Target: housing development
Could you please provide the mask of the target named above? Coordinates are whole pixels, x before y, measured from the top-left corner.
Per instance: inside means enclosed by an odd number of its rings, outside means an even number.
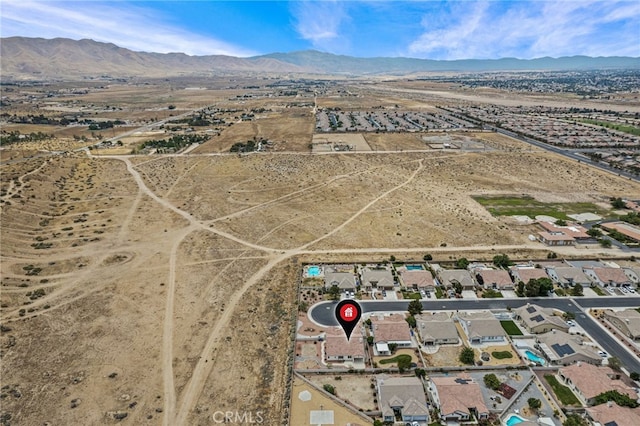
[[[242,57],[141,52],[91,40],[8,37],[2,38],[2,80],[0,84],[0,425],[162,425],[421,426],[452,425],[640,426],[640,85],[638,57],[579,57],[438,61],[404,58],[361,58],[310,51]],[[178,7],[236,7],[235,2],[182,2]],[[294,2],[295,7],[338,7],[339,2]],[[283,8],[285,3],[256,3],[250,9]]]

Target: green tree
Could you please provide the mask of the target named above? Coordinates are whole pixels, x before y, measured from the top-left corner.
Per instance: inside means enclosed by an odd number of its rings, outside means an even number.
[[[571,414],[567,415],[566,420],[561,424],[564,426],[588,426],[589,424],[587,420],[576,414]]]
[[[454,289],[457,294],[462,294],[463,288],[462,284],[457,281],[454,281],[452,285]]]
[[[324,390],[333,395],[335,395],[335,387],[330,384],[324,384],[323,387]]]
[[[493,257],[493,264],[498,267],[505,269],[507,269],[511,264],[511,262],[507,254],[498,254]]]
[[[604,238],[601,238],[598,240],[600,244],[603,248],[609,248],[612,246],[612,242],[608,239]]]
[[[394,353],[396,351],[398,344],[396,343],[389,343],[388,346],[391,353]]]
[[[567,311],[569,312],[564,312],[562,315],[563,319],[567,320],[574,320],[575,318],[575,313],[573,312]]]
[[[561,219],[557,219],[559,220],[556,220],[555,225],[560,226],[567,226],[567,224],[566,220]]]
[[[468,259],[464,258],[457,259],[455,264],[457,269],[467,269],[469,263]]]
[[[573,296],[583,296],[583,288],[581,284],[577,283],[572,287],[571,294]]]
[[[622,209],[626,207],[625,202],[620,197],[614,198],[612,197],[610,200],[612,207],[616,209]]]
[[[398,359],[397,364],[401,374],[402,373],[411,368],[411,361],[412,361],[410,357],[402,357]]]
[[[414,372],[417,377],[422,379],[426,377],[426,370],[425,370],[421,368],[416,368]]]
[[[489,388],[493,390],[497,390],[499,387],[501,383],[497,376],[495,374],[491,373],[492,374],[486,374],[483,378],[485,385]]]
[[[329,290],[329,292],[331,300],[338,300],[340,296],[340,290],[338,286],[336,285],[332,285]]]
[[[631,372],[630,374],[630,378],[635,381],[636,381],[640,380],[640,373],[636,372]]]
[[[601,237],[603,234],[601,230],[597,228],[593,227],[591,229],[587,230],[587,234],[592,237],[595,238]]]
[[[541,400],[536,398],[532,398],[534,397],[527,399],[528,406],[533,410],[537,410],[541,408],[542,404]]]
[[[426,254],[423,256],[423,260],[425,261],[429,261],[433,260],[433,258],[431,254]]]
[[[531,279],[526,283],[525,288],[525,295],[528,297],[532,297],[547,296],[549,292],[553,290],[553,283],[550,278],[541,278],[537,279]]]
[[[516,293],[519,297],[523,297],[525,294],[525,284],[523,281],[519,281],[517,284],[516,289]]]
[[[396,260],[396,257],[393,255],[390,256],[390,261],[393,262],[397,261]]]
[[[416,320],[414,316],[412,315],[410,315],[410,316],[406,318],[407,323],[408,323],[411,328],[415,328],[416,326]]]
[[[374,341],[374,337],[372,336],[368,336],[367,338],[367,342],[369,346],[373,345]]]
[[[414,299],[409,303],[408,307],[408,311],[411,316],[413,316],[418,315],[422,313],[422,304],[420,300]]]
[[[460,362],[465,363],[463,364],[473,365],[475,361],[475,352],[472,348],[468,347],[464,347],[461,351],[459,357]]]

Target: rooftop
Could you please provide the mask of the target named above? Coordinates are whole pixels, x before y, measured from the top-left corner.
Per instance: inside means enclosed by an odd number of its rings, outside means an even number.
[[[605,313],[607,315],[618,319],[626,324],[627,328],[631,331],[633,335],[640,335],[640,312],[634,309],[628,309],[620,311],[606,310]]]
[[[372,324],[373,333],[375,342],[411,341],[411,336],[409,324],[406,321],[404,315],[398,314],[391,314],[393,315],[385,316],[373,315],[370,317]]]
[[[342,356],[365,357],[364,340],[362,334],[357,330],[361,330],[361,322],[358,323],[349,341],[341,327],[329,327],[326,332],[325,343],[325,352],[327,357]]]
[[[513,283],[509,274],[507,271],[503,270],[484,269],[477,272],[482,278],[484,285],[490,285],[495,284],[499,287],[503,287],[512,286]]]
[[[618,426],[635,426],[640,425],[640,410],[627,407],[620,407],[614,401],[610,404],[603,404],[596,406],[587,408],[586,410],[588,414],[593,420],[601,425],[610,425],[614,424]]]
[[[506,333],[502,327],[499,320],[497,320],[491,312],[485,311],[481,311],[479,312],[461,312],[456,314],[460,322],[464,322],[469,334],[467,337],[470,339],[475,337],[498,336],[506,336]]]
[[[464,286],[468,287],[474,285],[473,279],[468,270],[462,269],[454,269],[450,270],[442,269],[437,273],[443,282],[444,285],[447,286],[454,282],[458,282]]]
[[[421,381],[416,377],[393,377],[385,375],[380,375],[376,377],[380,394],[381,409],[384,415],[393,415],[393,411],[391,407],[402,407],[402,414],[416,416],[429,414],[425,393]]]
[[[442,377],[432,376],[431,380],[436,387],[441,406],[439,411],[444,415],[457,412],[469,413],[469,408],[476,408],[479,413],[485,413],[489,411],[484,402],[480,385],[473,380],[470,376],[465,373],[460,375],[451,375]]]
[[[550,222],[545,222],[543,221],[538,224],[546,231],[550,233],[561,233],[568,236],[578,239],[592,238],[586,233],[587,229],[580,225],[574,223],[570,223],[565,226],[559,226],[555,224]]]
[[[453,320],[447,313],[441,312],[431,314],[421,314],[416,317],[416,327],[422,339],[424,340],[428,337],[431,337],[435,339],[441,339],[458,338],[457,329]]]
[[[405,286],[410,287],[416,286],[417,288],[424,287],[430,287],[434,286],[434,280],[432,275],[430,271],[426,270],[400,270],[399,274]]]
[[[518,277],[521,281],[525,283],[529,282],[529,280],[533,279],[546,278],[550,278],[547,274],[544,269],[531,267],[512,267],[511,270],[514,277]]]
[[[622,394],[626,394],[635,399],[639,397],[632,387],[630,387],[620,380],[612,378],[619,374],[607,366],[597,366],[587,363],[576,363],[569,366],[560,368],[559,373],[571,380],[575,387],[588,399],[595,397],[604,392],[611,390],[616,390]]]
[[[582,339],[559,330],[555,330],[539,335],[537,338],[542,349],[552,361],[558,361],[578,353],[579,354],[596,362],[601,363],[601,358],[593,348],[582,344]]]
[[[628,278],[623,269],[619,268],[595,267],[591,269],[601,282],[606,284],[611,283],[619,284],[626,283],[631,283],[630,279]]]

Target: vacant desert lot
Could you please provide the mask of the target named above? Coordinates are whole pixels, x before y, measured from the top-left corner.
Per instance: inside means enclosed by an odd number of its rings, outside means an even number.
[[[387,259],[390,253],[433,253],[445,257],[466,249],[470,253],[497,248],[512,254],[541,249],[541,245],[527,241],[528,228],[516,228],[508,218],[494,218],[470,195],[527,194],[540,200],[602,202],[613,196],[640,197],[640,185],[542,152],[518,150],[518,143],[499,140],[500,145],[487,152],[432,151],[388,154],[372,153],[319,155],[275,153],[241,156],[86,157],[84,153],[65,156],[49,156],[3,165],[2,244],[2,336],[3,411],[17,424],[104,424],[126,414],[130,424],[211,424],[211,413],[221,410],[263,411],[266,424],[279,424],[286,415],[291,332],[295,326],[296,288],[302,260]]]

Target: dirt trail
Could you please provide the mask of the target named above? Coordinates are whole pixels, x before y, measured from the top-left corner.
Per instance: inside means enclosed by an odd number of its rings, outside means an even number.
[[[423,159],[418,160],[419,166],[410,176],[406,181],[386,191],[375,198],[350,217],[350,218],[324,235],[314,240],[299,247],[293,251],[302,250],[332,235],[341,230],[380,200],[389,194],[405,186],[414,180],[418,173],[424,169]]]
[[[176,404],[173,367],[173,345],[174,323],[174,309],[176,282],[176,273],[178,250],[183,240],[197,228],[192,225],[183,230],[175,239],[172,245],[169,262],[169,276],[167,288],[167,295],[163,328],[162,370],[163,372],[164,394],[164,412],[163,425],[167,426],[171,426],[174,415]]]
[[[251,277],[245,282],[243,286],[236,291],[227,303],[223,314],[217,321],[206,343],[184,391],[182,400],[174,422],[171,424],[180,425],[187,425],[187,419],[203,390],[206,381],[211,373],[214,363],[204,362],[209,359],[216,344],[220,338],[221,332],[228,324],[238,303],[242,300],[243,295],[267,273],[276,265],[282,261],[290,257],[291,253],[284,253],[271,258],[269,262],[261,268]]]
[[[15,186],[14,180],[11,180],[4,196],[1,197],[2,200],[8,200],[14,195],[19,193],[21,189],[24,184],[24,177],[34,174],[38,172],[48,164],[50,160],[49,157],[43,161],[41,165],[34,169],[18,177],[17,179],[20,184],[19,186]]]

